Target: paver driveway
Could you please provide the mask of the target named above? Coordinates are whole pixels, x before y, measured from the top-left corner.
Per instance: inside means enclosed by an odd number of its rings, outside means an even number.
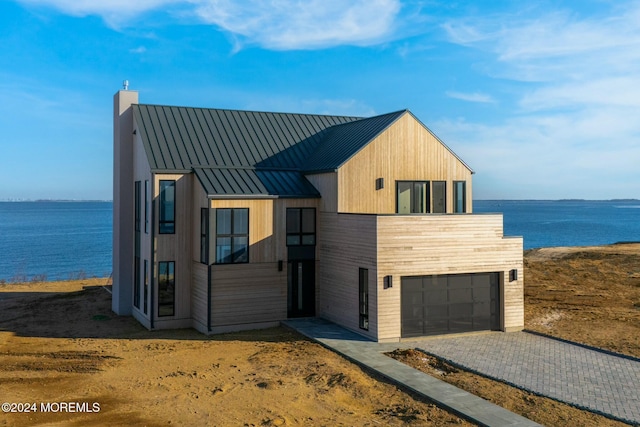
[[[596,412],[608,415],[621,420],[640,425],[640,360],[622,357],[557,340],[525,332],[507,333],[495,333],[448,338],[437,338],[413,342],[409,345],[489,377],[503,381],[529,391]]]

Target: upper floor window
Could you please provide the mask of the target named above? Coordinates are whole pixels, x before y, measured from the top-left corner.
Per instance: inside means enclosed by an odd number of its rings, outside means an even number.
[[[144,187],[144,219],[145,223],[144,228],[144,230],[148,235],[149,229],[149,180],[145,180]]]
[[[454,181],[453,184],[454,211],[454,213],[464,213],[467,211],[466,206],[466,181]]]
[[[287,235],[286,240],[287,246],[297,246],[301,245],[306,246],[311,246],[316,244],[316,212],[315,208],[288,208],[286,214],[286,229]]]
[[[432,213],[446,213],[446,181],[432,181]]]
[[[248,263],[249,221],[249,208],[226,208],[224,209],[216,209],[216,263]]]
[[[141,181],[135,181],[134,194],[134,201],[135,223],[135,232],[139,232],[141,228],[141,214],[140,210],[141,206],[141,194],[140,196],[141,188]]]
[[[397,213],[403,214],[418,213],[429,213],[429,181],[397,181]]]
[[[160,180],[160,195],[159,224],[159,234],[175,234],[175,180]]]

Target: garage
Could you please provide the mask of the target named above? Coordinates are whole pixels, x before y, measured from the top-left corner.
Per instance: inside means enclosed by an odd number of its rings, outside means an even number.
[[[471,274],[407,276],[401,278],[401,293],[402,337],[412,337],[500,329],[499,309],[500,305],[499,295],[500,281],[500,273],[475,273]]]

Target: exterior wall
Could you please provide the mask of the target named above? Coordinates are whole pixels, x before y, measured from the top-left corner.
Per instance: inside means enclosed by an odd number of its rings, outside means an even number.
[[[334,172],[320,174],[306,175],[306,177],[310,182],[319,192],[322,196],[319,206],[320,211],[325,212],[338,212],[338,200],[337,173]]]
[[[133,263],[134,242],[133,238],[134,228],[133,205],[134,192],[133,183],[133,160],[132,145],[133,117],[131,105],[138,102],[138,93],[133,91],[118,91],[114,97],[113,110],[113,141],[114,145],[113,174],[113,263],[112,310],[119,315],[130,315],[132,311]]]
[[[471,171],[440,141],[427,129],[408,112],[400,118],[390,127],[378,136],[337,171],[337,211],[344,213],[372,213],[387,214],[396,212],[396,180],[413,180],[446,181],[446,212],[453,212],[453,181],[466,181],[466,199],[467,212],[472,212],[472,194]],[[384,189],[376,190],[376,178],[384,178]]]
[[[319,199],[216,199],[210,200],[211,216],[210,228],[211,232],[210,248],[211,258],[211,331],[215,333],[273,325],[287,317],[287,282],[286,209],[290,207],[318,207]],[[249,263],[237,264],[215,264],[215,212],[216,208],[249,208]],[[278,267],[279,261],[283,262],[282,272]]]
[[[520,330],[524,327],[523,270],[523,238],[503,238],[503,215],[481,215],[438,215],[378,216],[376,230],[378,242],[377,262],[378,288],[378,319],[381,325],[378,330],[378,340],[398,340],[401,332],[400,277],[414,275],[501,272],[504,279],[501,288],[502,330]],[[393,276],[393,288],[382,289],[382,278],[387,275]],[[509,282],[510,269],[518,269],[518,281]]]
[[[191,242],[192,234],[192,188],[193,174],[155,174],[153,181],[154,219],[154,226],[155,243],[153,247],[154,254],[153,271],[153,329],[159,329],[186,327],[191,327],[191,308],[192,246]],[[158,316],[157,298],[158,294],[158,263],[165,261],[175,261],[175,297],[174,316]],[[160,184],[161,180],[176,180],[175,197],[175,234],[160,234],[158,217]]]
[[[376,240],[376,215],[354,215],[323,213],[319,216],[318,227],[318,275],[317,288],[319,292],[319,305],[318,316],[322,317],[374,339],[377,338],[379,323],[377,300]],[[359,268],[369,268],[369,331],[359,329]]]
[[[191,291],[191,305],[192,327],[204,334],[208,334],[208,316],[207,312],[209,308],[207,301],[208,295],[208,266],[198,262],[192,262],[192,268]]]

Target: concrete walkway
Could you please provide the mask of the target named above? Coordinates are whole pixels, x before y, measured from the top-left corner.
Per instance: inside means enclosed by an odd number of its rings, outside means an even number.
[[[401,343],[401,347],[414,347],[475,372],[510,384],[523,389],[636,425],[640,425],[640,361],[570,343],[525,332],[508,333],[496,333],[448,338],[444,337],[418,341]]]
[[[374,342],[334,324],[320,319],[289,319],[283,324],[318,342],[354,362],[376,372],[402,387],[423,396],[439,405],[464,418],[484,426],[540,426],[534,422],[494,404],[412,368],[382,354],[400,347],[412,347],[406,343],[381,344]]]

